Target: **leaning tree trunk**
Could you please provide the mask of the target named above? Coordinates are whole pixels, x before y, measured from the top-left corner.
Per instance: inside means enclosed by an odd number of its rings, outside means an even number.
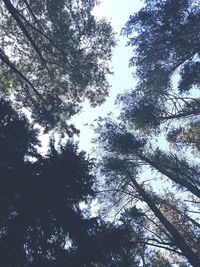
[[[139,185],[135,179],[131,178],[131,180],[133,183],[136,189],[142,198],[144,202],[146,202],[149,207],[153,212],[155,215],[167,230],[171,235],[173,239],[175,245],[181,250],[183,254],[188,260],[191,265],[195,267],[200,267],[200,260],[199,258],[187,244],[184,239],[176,228],[170,222],[157,207],[152,199],[146,191]]]

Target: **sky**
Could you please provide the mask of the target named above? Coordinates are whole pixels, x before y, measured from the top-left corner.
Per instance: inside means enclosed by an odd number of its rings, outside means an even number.
[[[132,48],[126,46],[128,39],[124,36],[120,35],[121,30],[125,25],[128,20],[130,15],[139,10],[142,6],[142,0],[101,0],[101,4],[93,9],[93,14],[99,19],[103,17],[110,21],[111,24],[116,35],[117,44],[113,51],[112,62],[111,60],[110,65],[114,74],[109,76],[108,79],[110,86],[110,90],[109,95],[106,100],[101,106],[94,108],[90,107],[89,103],[86,101],[81,112],[73,117],[71,121],[80,131],[80,135],[78,137],[74,136],[74,140],[79,142],[79,149],[91,154],[93,146],[91,142],[94,137],[94,132],[91,126],[99,116],[104,117],[109,113],[112,112],[116,115],[119,111],[115,105],[114,105],[117,95],[125,91],[135,87],[136,83],[133,77],[132,73],[132,69],[128,67],[129,63],[129,59],[133,56]],[[38,149],[41,154],[45,155],[47,151],[48,147],[49,139],[49,134],[45,134],[41,133],[40,139],[42,146]]]
[[[129,60],[133,54],[131,47],[127,47],[126,44],[128,40],[126,37],[120,35],[120,32],[129,18],[130,15],[139,10],[142,6],[142,0],[102,0],[100,5],[95,8],[93,14],[99,18],[106,17],[110,21],[113,28],[114,32],[116,32],[117,46],[114,48],[112,60],[111,64],[114,74],[108,77],[109,82],[111,86],[109,96],[104,104],[99,107],[95,108],[91,108],[86,102],[81,113],[74,116],[72,121],[77,127],[81,131],[78,139],[80,148],[88,152],[91,152],[92,147],[91,143],[94,133],[89,125],[93,123],[99,116],[104,117],[111,111],[116,114],[118,110],[114,105],[115,100],[117,95],[123,92],[128,89],[134,88],[136,83],[132,75],[132,70],[128,68]]]

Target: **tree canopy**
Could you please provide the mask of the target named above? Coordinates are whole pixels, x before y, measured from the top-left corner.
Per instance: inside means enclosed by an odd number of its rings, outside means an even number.
[[[133,55],[130,61],[130,67],[134,67],[137,83],[136,87],[118,96],[117,103],[121,108],[121,113],[117,121],[111,116],[98,121],[96,141],[99,145],[102,157],[97,158],[97,167],[103,177],[102,193],[110,204],[106,204],[104,209],[114,208],[116,215],[121,213],[125,208],[134,206],[141,211],[130,214],[130,218],[137,217],[144,218],[137,225],[144,230],[144,235],[136,242],[145,244],[147,251],[153,247],[161,248],[167,251],[169,259],[175,257],[179,258],[179,266],[200,266],[199,237],[199,200],[200,196],[199,153],[199,90],[198,75],[199,53],[197,48],[199,44],[199,1],[179,0],[174,1],[168,0],[156,1],[145,0],[143,8],[136,13],[130,16],[129,20],[121,32],[129,38],[128,45],[133,46]],[[168,262],[163,260],[164,264],[173,266],[173,261]],[[157,258],[151,262],[156,265]],[[150,258],[144,255],[144,261]],[[162,266],[161,259],[158,265]]]
[[[29,124],[24,116],[17,113],[8,101],[1,100],[0,105],[1,116],[0,121],[0,142],[1,146],[0,161],[0,170],[1,174],[0,181],[0,248],[1,266],[21,266],[19,267],[28,266],[96,266],[95,263],[102,263],[102,266],[107,266],[111,260],[111,253],[116,254],[115,266],[121,266],[119,262],[125,260],[125,256],[120,261],[116,255],[120,255],[122,247],[127,247],[126,242],[130,242],[126,235],[127,229],[123,228],[119,229],[113,226],[102,223],[95,218],[85,217],[79,206],[80,202],[88,202],[94,195],[93,182],[94,184],[94,176],[90,174],[90,163],[83,152],[78,152],[78,146],[69,142],[58,150],[56,150],[52,140],[47,156],[43,157],[37,153],[35,146],[39,144],[37,137],[37,133]],[[120,239],[122,243],[118,244],[113,244],[113,237]],[[34,161],[30,160],[34,156]]]
[[[82,104],[87,98],[93,107],[103,102],[108,92],[107,76],[110,72],[108,63],[114,43],[112,28],[109,23],[103,19],[97,21],[92,14],[92,10],[98,1],[84,0],[57,1],[1,0],[0,13],[2,19],[0,23],[0,78],[1,84],[0,115],[0,255],[2,267],[49,267],[54,266],[83,267],[200,267],[200,223],[199,219],[200,187],[199,152],[200,148],[199,129],[200,104],[199,99],[199,19],[200,9],[198,0],[145,0],[143,8],[131,16],[121,33],[129,37],[128,44],[134,48],[130,66],[134,67],[138,82],[135,88],[118,96],[117,104],[121,106],[120,116],[116,119],[110,114],[105,119],[99,118],[95,141],[98,146],[96,158],[92,159],[84,152],[79,150],[78,144],[71,140],[58,140],[58,146],[52,137],[45,157],[38,152],[39,141],[38,132],[33,123],[38,122],[45,127],[47,131],[54,128],[63,129],[70,135],[77,131],[69,122],[72,116],[80,111]],[[91,207],[94,200],[98,202],[100,211],[97,216],[92,216]],[[32,124],[20,110],[22,107],[32,112]]]
[[[149,147],[148,138],[142,138],[135,134],[128,131],[124,124],[118,125],[111,120],[106,119],[97,130],[100,134],[98,141],[101,144],[102,150],[105,154],[98,164],[98,168],[100,167],[105,180],[105,188],[104,199],[114,204],[117,213],[125,208],[137,203],[137,207],[142,207],[142,211],[139,216],[146,218],[147,222],[141,225],[146,229],[145,237],[147,246],[159,246],[180,256],[185,256],[192,265],[197,267],[199,264],[199,225],[198,220],[190,216],[190,209],[185,200],[190,197],[185,193],[185,198],[175,196],[171,187],[175,185],[178,196],[182,190],[182,192],[192,193],[193,197],[199,199],[199,176],[195,166],[190,166],[183,160],[181,161],[173,154],[166,155],[168,153]],[[169,183],[167,188],[167,179]],[[148,167],[149,171],[145,172]]]
[[[53,139],[50,143],[49,150],[45,158],[38,153],[35,147],[39,145],[37,133],[22,114],[18,114],[10,102],[1,99],[0,104],[1,115],[0,120],[0,142],[1,146],[0,159],[0,248],[1,267],[24,267],[29,266],[38,267],[65,266],[108,267],[139,266],[143,247],[135,241],[142,233],[130,225],[125,214],[120,218],[124,223],[114,224],[104,221],[97,217],[93,217],[81,209],[80,203],[90,204],[95,195],[94,183],[96,178],[91,173],[92,161],[87,158],[85,152],[78,151],[78,146],[71,141],[56,148]]]
[[[198,46],[200,41],[198,31],[199,23],[199,6],[198,1],[183,0],[169,1],[149,1],[147,0],[144,7],[137,13],[131,16],[123,30],[123,34],[127,35],[129,39],[128,44],[134,48],[134,55],[130,61],[130,66],[136,66],[136,74],[139,80],[136,90],[123,96],[125,103],[130,102],[124,108],[124,115],[128,116],[129,120],[134,122],[135,127],[142,129],[152,129],[164,122],[179,119],[183,119],[183,121],[199,114],[199,104],[198,93],[193,91],[199,87],[198,76],[198,71],[199,57]],[[134,97],[134,102],[131,102]]]
[[[59,129],[65,128],[65,131],[71,134],[75,131],[74,127],[68,123],[70,118],[75,114],[79,112],[81,108],[81,103],[88,99],[92,106],[100,105],[108,94],[109,85],[107,81],[107,74],[111,73],[108,63],[111,57],[111,50],[115,43],[112,29],[109,23],[105,19],[97,20],[92,14],[92,10],[99,1],[84,0],[56,1],[35,1],[23,0],[18,1],[2,0],[0,10],[1,21],[0,30],[0,73],[1,91],[7,95],[14,95],[17,101],[21,106],[29,109],[32,113],[34,120],[45,126],[47,130],[57,127]]]

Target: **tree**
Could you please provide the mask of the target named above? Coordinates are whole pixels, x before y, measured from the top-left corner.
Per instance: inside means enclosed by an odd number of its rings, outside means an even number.
[[[139,266],[140,259],[139,248],[135,240],[140,233],[135,232],[127,225],[115,225],[104,222],[97,217],[92,217],[82,211],[80,207],[81,202],[89,204],[95,194],[93,186],[95,178],[91,173],[92,162],[86,158],[85,152],[78,152],[78,146],[70,141],[56,149],[52,139],[48,153],[44,158],[38,154],[36,148],[39,144],[37,137],[37,132],[28,122],[24,115],[17,113],[11,103],[1,99],[0,104],[0,143],[1,147],[0,156],[0,248],[1,267],[29,266],[36,267],[67,266],[106,267]]]
[[[199,154],[199,105],[198,90],[199,82],[198,77],[199,53],[197,48],[199,44],[199,6],[197,1],[177,0],[152,1],[146,0],[142,9],[130,18],[122,32],[129,37],[129,43],[134,49],[134,55],[130,61],[130,65],[135,67],[138,80],[136,88],[119,96],[117,100],[122,107],[121,114],[116,123],[112,117],[99,121],[99,126],[96,131],[99,135],[96,141],[101,145],[103,157],[99,159],[98,165],[105,180],[105,196],[117,209],[118,214],[127,206],[135,205],[141,209],[140,215],[145,218],[145,223],[141,225],[146,231],[143,239],[137,242],[142,242],[148,247],[159,247],[180,257],[184,256],[192,266],[198,266],[200,262],[199,241],[199,230],[198,211],[194,211],[199,204],[200,195],[198,158]],[[191,152],[195,153],[197,159],[191,158]],[[165,145],[160,144],[165,139]]]
[[[0,160],[3,164],[2,167],[5,166],[6,168],[15,164],[19,164],[24,161],[28,157],[37,157],[38,153],[36,147],[41,145],[37,137],[38,132],[32,125],[28,123],[28,119],[21,113],[17,112],[15,107],[10,102],[5,100],[1,98],[0,101],[0,148],[1,146],[0,155]]]
[[[200,185],[199,166],[199,98],[198,94],[199,84],[199,54],[198,47],[200,42],[199,35],[199,17],[200,11],[198,1],[182,0],[170,0],[156,1],[146,0],[142,9],[130,18],[122,32],[130,38],[128,44],[134,47],[134,53],[129,65],[135,67],[135,73],[138,80],[136,88],[119,96],[117,100],[122,108],[119,118],[115,121],[111,116],[98,121],[99,125],[96,130],[98,134],[96,141],[102,150],[99,154],[97,167],[104,179],[103,190],[105,199],[109,200],[117,215],[126,207],[131,207],[135,206],[141,210],[137,215],[145,218],[144,223],[140,224],[145,230],[144,237],[136,242],[142,242],[148,247],[159,247],[180,257],[182,262],[184,256],[189,264],[196,267],[200,265],[199,237],[199,222],[198,218],[199,212]],[[196,158],[192,157],[194,150]],[[180,266],[185,264],[184,259]],[[162,266],[162,260],[158,263]],[[152,264],[157,264],[155,260]],[[171,142],[171,146],[167,141]]]
[[[137,89],[121,97],[124,99],[124,116],[129,118],[134,123],[134,127],[147,130],[157,127],[162,123],[168,121],[178,120],[185,124],[192,118],[196,118],[199,113],[199,100],[198,91],[194,95],[191,89],[198,89],[199,85],[199,54],[198,47],[200,42],[198,32],[199,22],[199,13],[200,11],[198,1],[182,0],[152,1],[146,0],[143,8],[138,12],[131,16],[122,32],[129,37],[129,45],[134,46],[134,55],[130,61],[130,66],[136,66],[136,74],[139,79]]]
[[[142,205],[142,216],[147,216],[150,226],[146,226],[146,230],[151,232],[150,239],[152,243],[147,242],[146,244],[152,246],[160,246],[179,255],[185,256],[192,266],[198,266],[200,262],[199,257],[200,253],[198,248],[199,244],[199,225],[198,220],[190,218],[188,207],[182,208],[180,204],[182,200],[170,197],[167,198],[166,193],[159,194],[156,189],[156,181],[159,177],[161,187],[161,180],[167,178],[173,181],[178,188],[190,191],[193,195],[198,196],[199,187],[198,183],[199,177],[196,173],[195,167],[189,166],[184,160],[182,161],[177,158],[170,157],[154,149],[151,154],[149,146],[148,139],[142,138],[126,129],[126,125],[122,124],[118,124],[108,118],[100,124],[97,130],[99,134],[98,141],[102,148],[103,158],[99,161],[98,169],[101,168],[102,173],[105,178],[106,185],[104,198],[110,199],[113,204],[117,203],[121,205],[121,210],[128,205],[132,205],[132,203],[137,203],[140,208]],[[148,166],[153,170],[147,174],[151,177],[146,178],[144,174],[144,167]],[[186,184],[194,185],[194,192]],[[193,179],[197,179],[197,183],[194,182]]]
[[[67,125],[66,121],[81,110],[81,103],[88,99],[92,106],[96,106],[102,103],[107,95],[109,86],[107,80],[107,74],[111,73],[109,69],[108,62],[111,57],[111,50],[114,45],[114,41],[112,29],[109,23],[103,19],[98,21],[92,14],[92,10],[99,1],[84,0],[78,1],[74,0],[66,1],[34,1],[22,0],[18,1],[2,0],[0,12],[1,17],[0,44],[1,73],[0,78],[3,92],[7,95],[14,94],[18,104],[29,109],[32,113],[34,120],[47,127],[47,130],[56,127],[60,128],[64,127],[69,134],[77,130],[71,125]]]

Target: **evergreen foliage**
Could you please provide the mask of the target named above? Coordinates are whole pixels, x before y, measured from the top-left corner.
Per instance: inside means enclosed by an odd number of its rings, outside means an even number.
[[[120,116],[116,122],[111,116],[100,120],[96,131],[98,135],[96,142],[100,145],[102,157],[97,162],[97,166],[104,178],[103,193],[116,215],[128,207],[134,207],[141,210],[128,215],[132,221],[134,216],[144,219],[136,225],[144,230],[144,235],[136,242],[145,244],[147,251],[161,247],[167,254],[167,258],[163,258],[158,249],[157,256],[143,255],[143,266],[151,266],[148,262],[150,258],[152,266],[173,266],[173,255],[177,256],[179,266],[200,266],[199,233],[200,228],[199,219],[200,188],[199,163],[199,87],[198,74],[199,54],[198,47],[200,43],[199,36],[199,17],[200,11],[198,1],[182,0],[144,0],[144,7],[135,14],[131,15],[122,33],[129,38],[128,44],[133,47],[134,54],[130,61],[130,66],[135,68],[138,81],[136,88],[118,96],[117,102],[122,107]]]
[[[38,154],[35,146],[39,144],[37,133],[22,114],[18,114],[9,102],[1,99],[0,104],[1,115],[0,120],[0,143],[1,147],[0,158],[0,257],[1,267],[21,267],[30,266],[37,267],[66,266],[107,267],[138,266],[140,261],[138,255],[139,248],[135,240],[140,233],[135,232],[127,225],[114,225],[105,222],[96,217],[92,217],[84,213],[80,207],[81,201],[88,205],[94,197],[94,177],[91,173],[92,162],[87,159],[85,153],[78,151],[78,146],[70,141],[56,149],[52,139],[47,155],[44,157]]]
[[[111,50],[115,43],[112,29],[109,23],[105,19],[97,20],[92,14],[92,10],[99,1],[84,0],[78,1],[74,0],[64,1],[47,0],[43,1],[37,0],[33,2],[28,0],[13,1],[7,0],[2,0],[0,10],[1,21],[0,26],[0,74],[1,90],[7,95],[14,94],[18,104],[29,109],[32,113],[34,120],[45,126],[47,130],[54,128],[63,129],[70,134],[77,132],[73,125],[67,124],[67,121],[75,114],[81,110],[81,103],[83,103],[87,98],[92,106],[100,105],[108,94],[108,88],[107,75],[111,73],[108,64],[111,57]]]
[[[199,44],[200,8],[198,0],[144,0],[144,7],[131,17],[122,31],[129,39],[129,44],[135,49],[129,65],[135,67],[138,80],[137,86],[129,92],[119,95],[117,101],[122,107],[120,116],[116,122],[111,115],[98,121],[96,144],[100,145],[97,159],[92,160],[87,157],[85,152],[80,152],[77,144],[69,140],[57,147],[52,139],[46,156],[39,155],[37,148],[40,144],[37,130],[19,110],[23,107],[29,109],[32,113],[33,121],[45,126],[46,130],[55,129],[64,130],[69,136],[78,131],[69,123],[69,119],[81,109],[81,104],[87,98],[92,106],[101,105],[108,93],[107,76],[110,72],[108,62],[111,56],[111,48],[115,45],[111,25],[104,20],[96,20],[92,14],[92,10],[98,1],[86,0],[33,1],[25,0],[1,0],[0,13],[1,17],[0,42],[0,80],[1,84],[0,117],[0,263],[1,267],[65,267],[173,267],[200,266],[200,224],[199,220],[200,188],[199,153],[200,148],[199,133],[200,102],[198,97],[200,80],[199,75]],[[91,216],[89,207],[97,195],[102,213],[96,217]],[[80,207],[82,202],[87,206],[86,211]],[[114,222],[107,220],[110,215]],[[7,98],[14,98],[13,102]]]

